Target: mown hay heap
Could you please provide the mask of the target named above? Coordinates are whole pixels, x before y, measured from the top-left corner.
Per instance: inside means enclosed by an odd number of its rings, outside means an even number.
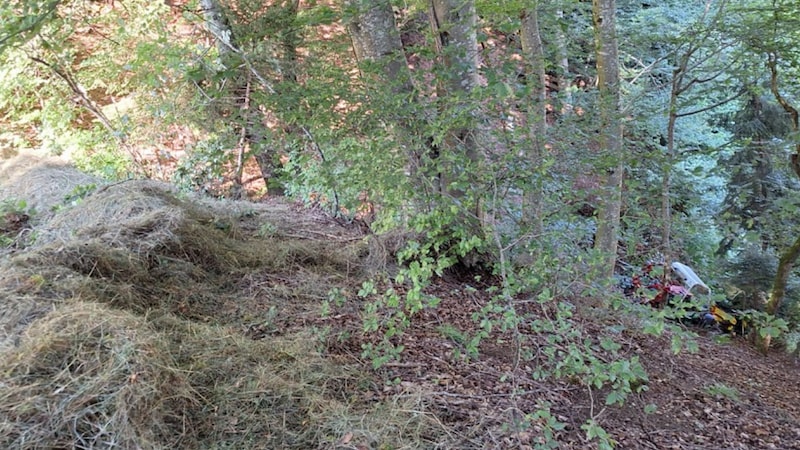
[[[48,203],[51,214],[36,219],[29,247],[10,258],[6,271],[0,275],[0,291],[8,295],[60,299],[76,297],[106,303],[139,313],[155,308],[163,308],[196,318],[226,319],[218,314],[227,299],[232,301],[237,280],[259,278],[269,273],[286,272],[293,278],[300,271],[313,278],[310,283],[300,280],[295,284],[314,291],[315,298],[321,296],[332,279],[357,274],[361,268],[360,253],[363,246],[359,237],[346,234],[339,239],[328,230],[342,234],[341,227],[310,219],[285,203],[260,205],[202,200],[181,194],[168,184],[150,181],[129,181],[120,183],[89,186],[79,199],[69,198],[70,205]],[[54,169],[50,164],[5,164],[5,167],[24,167],[25,177],[14,175],[0,181],[0,192],[26,193],[12,185],[20,179],[36,178],[36,168],[49,173]],[[70,170],[76,174],[74,179],[83,180],[84,175],[77,171],[59,166],[56,171],[63,176]],[[77,184],[59,177],[55,180],[68,186]],[[29,304],[20,309],[39,310]],[[298,223],[291,223],[292,216],[298,216]]]
[[[70,201],[83,190],[101,183],[100,179],[76,170],[60,158],[52,157],[43,157],[26,153],[8,160],[0,160],[0,199],[24,199],[35,212],[39,220],[49,218],[59,208]]]
[[[330,448],[343,438],[349,445],[418,447],[424,444],[420,434],[431,432],[425,416],[409,412],[419,409],[419,398],[405,397],[412,405],[359,405],[352,390],[370,383],[363,373],[327,360],[318,351],[312,328],[274,326],[254,340],[245,336],[252,325],[314,313],[329,288],[360,275],[364,245],[358,234],[284,202],[261,205],[203,200],[180,194],[167,184],[145,181],[103,184],[67,167],[32,161],[14,161],[1,165],[0,199],[24,199],[37,207],[28,240],[0,256],[0,448],[112,448],[133,449],[216,448]],[[33,179],[55,181],[60,187],[38,186],[50,194],[38,197],[18,183]],[[42,178],[37,169],[51,174]]]
[[[347,431],[360,431],[364,439],[403,441],[402,433],[412,433],[424,421],[406,417],[404,422],[372,418],[355,413],[343,402],[348,394],[333,388],[359,382],[355,371],[325,362],[313,349],[313,340],[293,338],[252,341],[230,334],[227,329],[179,320],[173,316],[141,317],[94,303],[76,302],[59,307],[32,324],[22,337],[18,347],[2,352],[2,383],[0,387],[0,447],[5,448],[266,448],[312,448],[333,443]]]

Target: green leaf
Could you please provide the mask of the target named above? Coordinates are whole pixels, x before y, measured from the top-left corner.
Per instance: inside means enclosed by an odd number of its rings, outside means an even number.
[[[306,26],[329,25],[338,20],[339,14],[334,8],[326,5],[322,5],[307,9],[304,9],[298,12],[296,23],[302,26]]]
[[[616,352],[622,348],[622,345],[617,343],[612,339],[608,337],[603,337],[600,342],[601,346],[604,350],[612,352]]]

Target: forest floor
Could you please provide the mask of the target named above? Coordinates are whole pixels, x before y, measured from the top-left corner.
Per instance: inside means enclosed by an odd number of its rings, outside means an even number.
[[[568,426],[556,436],[561,448],[590,448],[580,427],[589,417],[594,417],[622,449],[800,449],[800,396],[796,387],[800,381],[800,366],[795,358],[774,349],[767,354],[756,351],[747,339],[735,338],[726,343],[718,343],[718,333],[696,329],[699,353],[671,352],[670,339],[633,332],[626,336],[625,356],[639,356],[648,374],[647,391],[634,395],[622,406],[605,407],[603,391],[593,392],[565,380],[538,382],[531,378],[531,367],[515,362],[516,350],[512,344],[488,343],[482,347],[480,357],[468,363],[455,363],[448,353],[454,343],[436,332],[436,323],[457,323],[468,329],[474,329],[458,286],[442,281],[438,287],[444,295],[442,304],[434,311],[424,313],[417,324],[403,339],[405,346],[402,362],[385,370],[384,377],[398,377],[404,384],[424,387],[430,407],[447,426],[476,442],[476,448],[535,448],[537,428],[509,435],[501,425],[509,422],[510,412],[531,413],[543,399],[550,402],[553,415]],[[602,332],[595,316],[578,312],[574,319],[585,327]]]
[[[107,184],[51,160],[17,159],[0,163],[0,231],[6,240],[0,252],[0,448],[316,448],[351,449],[448,448],[471,449],[597,448],[580,426],[593,418],[622,449],[800,449],[800,363],[779,349],[759,353],[745,338],[722,339],[716,331],[695,329],[699,352],[673,352],[670,333],[655,337],[638,331],[631,320],[592,305],[589,299],[561,298],[575,306],[570,323],[586,336],[612,335],[621,346],[618,357],[638,357],[647,372],[646,390],[631,395],[623,406],[605,406],[606,389],[591,390],[574,377],[534,379],[538,358],[548,344],[548,336],[519,328],[523,336],[501,331],[483,341],[477,357],[466,358],[465,338],[478,331],[473,316],[492,300],[486,283],[460,273],[437,279],[427,292],[442,302],[413,316],[409,328],[393,342],[405,346],[400,359],[373,370],[372,361],[362,355],[363,345],[377,342],[376,334],[363,333],[363,299],[356,294],[362,282],[383,268],[391,268],[394,243],[364,234],[362,229],[340,223],[321,212],[277,199],[258,203],[212,201],[182,194],[163,183],[140,181]],[[555,303],[518,302],[518,313],[531,318],[552,318]],[[550,429],[545,409],[564,429]],[[24,198],[26,211],[11,211]],[[558,447],[546,447],[548,431]]]

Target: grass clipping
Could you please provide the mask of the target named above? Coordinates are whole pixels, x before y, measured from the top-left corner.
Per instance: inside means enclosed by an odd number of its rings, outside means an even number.
[[[35,240],[0,261],[0,448],[157,449],[196,448],[234,449],[315,448],[417,448],[430,446],[436,431],[422,409],[420,396],[406,395],[391,402],[369,401],[363,393],[372,382],[363,371],[337,363],[319,354],[313,329],[295,326],[292,331],[267,335],[256,341],[245,337],[243,317],[257,321],[262,312],[290,318],[297,312],[318,311],[320,295],[360,264],[360,243],[314,216],[304,215],[287,204],[251,205],[202,202],[178,194],[167,185],[143,180],[98,187],[75,204],[49,210],[54,213],[35,225]],[[277,279],[292,289],[276,289]]]
[[[6,160],[0,160],[0,199],[25,200],[28,206],[36,212],[35,218],[39,219],[51,217],[55,210],[74,200],[75,195],[88,187],[99,185],[101,180],[90,175],[77,171],[62,159],[55,157],[45,157],[32,153],[25,152],[14,158]]]
[[[360,415],[354,415],[341,400],[343,393],[330,386],[344,386],[357,380],[354,374],[323,361],[309,345],[310,339],[275,339],[268,341],[251,341],[226,333],[224,328],[193,323],[170,316],[144,318],[95,303],[78,302],[59,307],[30,326],[16,349],[2,353],[3,382],[0,386],[0,447],[5,448],[316,448],[334,444],[346,430],[357,430],[365,442],[401,442],[414,426],[414,421],[380,423]],[[404,423],[402,430],[391,423]]]

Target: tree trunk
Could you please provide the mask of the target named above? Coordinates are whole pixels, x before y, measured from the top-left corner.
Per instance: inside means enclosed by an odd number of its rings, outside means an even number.
[[[447,91],[452,92],[468,92],[478,85],[478,56],[477,33],[477,18],[474,0],[432,0],[431,6],[432,22],[439,50],[443,52],[445,64],[450,70]]]
[[[278,170],[276,148],[265,140],[265,131],[259,106],[253,100],[251,85],[252,81],[251,69],[243,67],[239,60],[241,51],[240,44],[237,40],[218,0],[200,0],[207,28],[214,38],[220,58],[226,66],[238,66],[242,69],[235,75],[231,88],[235,100],[236,118],[240,137],[237,158],[242,158],[247,151],[255,151],[255,158],[270,195],[284,195],[283,187],[277,182],[276,174]],[[293,26],[280,37],[284,53],[282,72],[286,78],[296,80],[295,68],[297,36]],[[240,172],[243,168],[244,160],[237,162],[237,172],[234,177],[234,194],[242,189]],[[286,7],[291,18],[297,14],[297,0],[290,0]],[[236,58],[235,62],[229,61]]]
[[[670,108],[667,130],[667,148],[663,167],[661,197],[661,242],[662,252],[668,262],[671,257],[671,236],[672,224],[671,179],[672,171],[675,159],[675,128],[677,117],[675,113]],[[671,108],[675,106],[672,98],[671,100]]]
[[[786,287],[795,262],[800,255],[800,237],[798,237],[792,245],[784,251],[780,258],[777,271],[766,307],[766,312],[773,315],[777,313],[785,296]]]
[[[541,38],[538,19],[538,1],[529,9],[522,12],[521,19],[521,40],[522,48],[527,64],[526,76],[531,94],[528,110],[529,130],[529,139],[527,153],[527,157],[533,168],[539,167],[542,161],[546,139],[546,108],[547,97],[544,50]],[[542,196],[543,192],[540,177],[532,174],[528,177],[530,182],[525,186],[523,218],[527,225],[531,227],[531,232],[535,238],[541,235],[543,228]]]
[[[296,22],[299,6],[299,0],[285,0],[281,7],[283,10],[282,14],[287,25],[280,33],[279,40],[281,50],[279,71],[282,82],[298,85],[298,55],[297,48],[303,40]],[[278,140],[269,143],[264,137],[260,135],[261,150],[255,154],[255,158],[267,187],[268,194],[272,196],[284,196],[286,192],[285,187],[278,177],[281,166],[279,161],[282,150]],[[284,135],[286,139],[298,138],[302,140],[306,138],[301,126],[293,124],[284,124]],[[263,129],[260,124],[253,123],[254,130]]]
[[[569,76],[570,72],[568,47],[567,42],[567,37],[562,28],[558,25],[555,39],[557,56],[559,69],[558,79],[559,95],[561,103],[561,114],[568,115],[572,110],[572,94],[570,90],[570,81]],[[562,9],[557,9],[556,16],[559,21],[564,21],[564,13]]]
[[[440,97],[444,98],[449,95],[468,97],[479,82],[478,71],[477,18],[474,0],[431,0],[431,21],[437,44],[447,70],[445,82],[440,87]],[[455,189],[450,185],[457,180],[460,174],[465,173],[468,177],[479,161],[479,154],[477,132],[477,112],[473,110],[465,125],[449,130],[447,137],[444,141],[444,151],[452,153],[442,161],[452,161],[441,168],[440,188],[442,193],[463,197],[465,193],[460,187]],[[464,165],[474,166],[465,170]],[[479,219],[480,212],[474,211]],[[468,186],[473,184],[467,180]],[[466,161],[462,160],[461,156],[465,157]]]
[[[767,312],[774,315],[778,312],[784,299],[788,279],[800,254],[800,237],[798,237],[790,248],[785,250],[781,256],[767,306]],[[770,89],[777,101],[790,116],[792,131],[795,135],[800,129],[800,113],[779,91],[777,66],[778,56],[774,53],[769,53],[767,66],[770,70],[771,78]],[[800,177],[800,142],[795,147],[795,152],[791,156],[791,165],[796,174]]]
[[[216,48],[223,65],[231,65],[230,59],[235,58],[235,42],[232,30],[217,0],[199,0],[203,12],[207,29],[214,39]],[[238,131],[241,136],[236,149],[236,164],[231,194],[235,199],[243,194],[242,177],[242,172],[244,165],[244,161],[240,161],[248,146],[247,134],[248,135],[247,127],[241,126]],[[237,99],[238,113],[244,116],[248,115],[250,85],[245,81],[244,83],[235,85],[232,90],[242,100]],[[243,72],[240,76],[245,76]]]
[[[398,93],[402,92],[407,93],[411,92],[413,88],[407,73],[407,65],[400,35],[395,22],[394,12],[390,0],[374,0],[370,1],[354,0],[345,0],[345,7],[357,8],[354,18],[346,25],[352,40],[354,52],[359,63],[370,61],[374,62],[382,60],[383,83],[394,83],[393,92]]]
[[[695,49],[691,48],[680,58],[680,64],[673,70],[670,97],[668,108],[667,141],[665,160],[663,166],[661,200],[661,214],[662,228],[661,233],[662,251],[668,262],[671,257],[671,233],[672,217],[671,194],[671,176],[676,154],[675,145],[675,130],[678,117],[678,98],[684,90],[683,80],[686,73],[688,62]]]
[[[218,52],[221,57],[232,53],[233,49],[234,37],[230,26],[217,0],[200,0],[200,5],[203,12],[208,30],[214,38]]]
[[[621,192],[624,168],[622,150],[622,123],[620,119],[620,102],[618,46],[615,27],[615,0],[593,0],[593,16],[598,78],[600,129],[599,145],[601,166],[605,168],[603,176],[597,219],[597,227],[594,247],[605,255],[599,268],[600,276],[611,277],[615,269],[622,199]]]
[[[663,166],[661,200],[661,239],[662,251],[667,260],[671,257],[672,207],[671,201],[672,173],[677,157],[675,142],[675,131],[678,118],[699,113],[706,109],[702,108],[687,113],[679,114],[679,98],[695,85],[712,81],[714,76],[702,81],[700,78],[686,79],[690,70],[690,63],[712,33],[712,26],[724,13],[726,1],[721,1],[718,6],[715,13],[708,22],[707,17],[710,11],[708,7],[704,10],[703,15],[699,22],[708,24],[702,32],[687,36],[686,43],[687,47],[685,52],[675,55],[678,65],[673,69],[668,114],[666,154]],[[701,63],[709,60],[709,58],[698,60],[693,69],[698,69]]]
[[[369,62],[376,63],[378,80],[367,79],[366,74],[362,74],[369,90],[378,99],[384,98],[389,92],[410,102],[410,111],[422,107],[415,94],[401,39],[390,0],[345,0],[345,7],[350,8],[355,12],[347,24],[347,29],[352,41],[354,54],[359,65]],[[436,152],[429,143],[432,139],[425,139],[422,144],[416,139],[419,132],[414,122],[418,120],[412,112],[400,112],[392,114],[393,120],[392,127],[399,147],[408,149],[407,173],[415,185],[422,189],[429,188],[425,174],[438,174],[437,170],[428,166],[435,158]],[[397,97],[389,99],[389,105],[397,102]],[[373,108],[383,109],[380,100]]]
[[[282,31],[280,38],[282,52],[281,59],[281,72],[283,81],[297,83],[298,79],[297,72],[297,48],[301,41],[297,26],[291,26]],[[297,16],[299,8],[299,0],[286,0],[289,2],[285,7],[287,16],[291,17],[293,22]]]

